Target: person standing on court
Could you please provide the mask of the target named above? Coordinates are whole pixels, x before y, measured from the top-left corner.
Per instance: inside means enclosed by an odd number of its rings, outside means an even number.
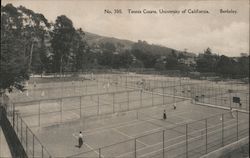
[[[79,142],[79,147],[80,149],[83,144],[83,136],[81,130],[79,133],[78,144]]]
[[[173,109],[176,110],[176,103],[173,104]]]
[[[166,110],[164,110],[163,115],[163,120],[166,120],[167,118],[166,114]]]
[[[81,131],[80,130],[78,137],[74,134],[72,135],[76,138],[78,138],[78,146],[75,146],[80,148],[81,148],[81,147],[83,144],[83,136]]]

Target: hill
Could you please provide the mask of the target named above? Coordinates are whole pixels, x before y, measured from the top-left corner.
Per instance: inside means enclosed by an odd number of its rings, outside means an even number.
[[[123,45],[124,45],[124,49],[131,49],[133,44],[136,43],[128,40],[120,39],[112,37],[101,36],[93,33],[85,32],[85,38],[88,44],[91,45],[96,44],[100,45],[101,43],[105,44],[103,43],[109,42],[115,44],[113,45],[117,45],[119,43]]]
[[[144,45],[143,47],[156,55],[169,55],[172,51],[173,49],[177,54],[181,52],[183,51],[181,51],[170,48],[161,45],[153,44],[149,44],[144,41],[133,42],[133,41],[122,39],[115,38],[113,37],[109,37],[103,36],[88,32],[85,32],[85,38],[87,42],[90,46],[103,44],[109,42],[109,43],[113,43],[114,45],[121,44],[124,46],[123,49],[129,49],[136,48],[139,44],[139,48],[141,44]],[[187,52],[187,55],[190,56],[195,56],[195,54],[193,53]]]

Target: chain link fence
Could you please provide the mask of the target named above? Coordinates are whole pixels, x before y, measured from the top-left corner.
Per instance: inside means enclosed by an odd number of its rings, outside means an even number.
[[[88,157],[92,156],[101,158],[106,157],[131,158],[179,158],[181,157],[186,158],[190,157],[195,158],[201,157],[201,156],[246,137],[249,136],[249,123],[248,121],[249,113],[240,112],[236,110],[236,111],[219,114],[200,120],[175,126],[171,128],[164,128],[144,135],[129,139],[125,141],[95,149],[84,152],[74,155],[69,157]],[[147,121],[148,122],[153,120],[147,116],[143,114],[139,113],[137,117],[141,120]]]

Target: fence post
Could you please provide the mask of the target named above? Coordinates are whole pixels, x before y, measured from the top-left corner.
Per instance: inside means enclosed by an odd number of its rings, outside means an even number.
[[[206,133],[205,137],[205,141],[206,145],[205,143],[206,151],[206,155],[207,153],[208,141],[207,137],[208,139],[208,135],[206,134],[208,134],[207,127],[207,117],[205,120],[205,135]]]
[[[154,101],[153,90],[152,91],[152,107],[154,104],[153,103]]]
[[[125,85],[127,89],[127,73],[126,75],[126,84]]]
[[[136,153],[137,149],[136,142],[136,138],[134,139],[135,147],[135,158],[137,157],[137,151]]]
[[[163,158],[165,158],[165,130],[163,130]]]
[[[129,104],[130,100],[129,95],[129,90],[127,93],[127,107],[128,105],[127,110],[129,110]]]
[[[186,124],[186,158],[188,158],[188,124]]]
[[[22,122],[23,122],[21,117],[21,139],[20,137],[22,146],[23,144],[22,145],[23,142],[23,137],[22,126]]]
[[[237,128],[237,142],[239,139],[239,129],[238,116],[238,110],[237,109],[236,114]]]
[[[40,110],[41,112],[40,107],[40,100],[39,102],[38,109],[39,107],[38,112],[38,124],[40,128]]]
[[[230,108],[232,108],[231,95],[231,94],[232,93],[230,89],[229,96],[230,104]]]
[[[41,148],[42,146],[42,158],[44,157],[44,154],[43,151],[44,153],[43,148],[44,148],[42,144]]]
[[[88,89],[87,91],[88,87],[86,82],[85,84],[85,94],[87,94],[87,93]]]
[[[60,123],[62,123],[62,97],[60,100]]]
[[[140,90],[140,107],[142,107],[142,90]]]
[[[32,145],[32,152],[33,150],[32,154],[33,158],[35,157],[35,155],[34,150],[35,152],[34,147],[34,135],[32,133],[33,138],[32,136],[32,142],[33,140]]]
[[[13,116],[12,123],[14,130],[15,128],[15,104],[13,102],[13,109],[12,109],[13,111],[12,116],[13,114],[12,118]]]
[[[26,146],[26,152],[28,155],[28,138],[27,129],[27,125],[26,128],[26,142],[25,140]]]
[[[16,132],[18,136],[18,131],[19,133],[18,128],[18,118],[19,120],[18,116],[19,118],[18,113],[16,113]]]
[[[97,107],[98,105],[97,113],[99,116],[99,109],[100,111],[99,106],[99,94],[97,97],[98,101],[97,99],[98,104]]]
[[[115,93],[113,91],[113,100],[112,98],[113,106],[113,113],[115,113]]]
[[[81,108],[82,104],[81,106],[82,102],[82,96],[80,96],[80,118],[82,118],[82,110]]]
[[[163,104],[165,104],[165,92],[164,94],[165,90],[165,87],[163,87]]]
[[[222,146],[224,146],[224,114],[222,114]]]
[[[100,158],[101,158],[101,148],[98,149],[99,157]]]

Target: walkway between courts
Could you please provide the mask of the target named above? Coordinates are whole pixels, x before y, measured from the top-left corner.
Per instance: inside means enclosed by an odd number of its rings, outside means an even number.
[[[4,134],[2,130],[2,128],[0,125],[0,157],[3,158],[11,158],[12,156],[11,157],[11,152],[10,151],[6,140]]]

